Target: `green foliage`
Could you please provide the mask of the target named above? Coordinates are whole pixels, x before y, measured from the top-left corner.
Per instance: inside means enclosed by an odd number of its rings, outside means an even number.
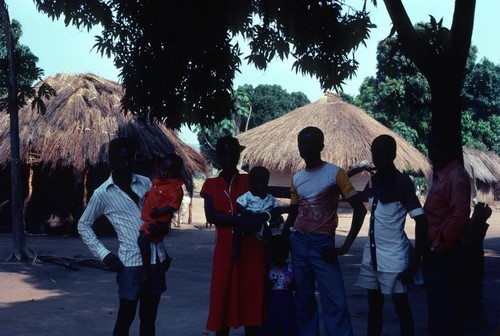
[[[236,135],[245,131],[248,120],[249,129],[275,119],[289,112],[294,109],[310,103],[310,101],[303,92],[295,92],[289,93],[278,85],[259,85],[255,88],[251,85],[247,84],[239,87],[235,92],[234,96],[236,111],[230,118],[227,118],[214,125],[202,127],[197,127],[196,130],[201,152],[215,164],[215,143],[220,136],[229,135]]]
[[[275,119],[287,113],[296,108],[304,105],[310,102],[306,95],[301,92],[295,92],[290,94],[279,85],[259,85],[254,88],[250,85],[246,85],[239,88],[245,92],[249,97],[249,103],[252,108],[252,115],[251,115],[248,129],[250,129]]]
[[[107,0],[34,0],[39,11],[54,19],[63,17],[66,25],[71,24],[89,29],[100,24],[103,32],[97,37],[95,47],[99,53],[113,57],[115,66],[120,70],[120,78],[125,90],[123,107],[141,116],[165,121],[169,127],[178,128],[183,124],[207,126],[214,125],[235,113],[232,96],[233,79],[241,64],[241,52],[233,37],[242,35],[252,50],[247,60],[263,70],[273,58],[295,57],[293,68],[296,72],[318,77],[323,89],[338,89],[356,70],[358,65],[354,56],[355,49],[368,38],[370,30],[374,27],[365,9],[357,10],[347,5],[341,0],[227,0],[218,2],[190,0],[176,1],[143,0],[137,1]]]
[[[234,92],[233,97],[235,108],[234,112],[230,118],[226,118],[215,124],[203,126],[197,126],[195,130],[197,134],[197,138],[200,145],[200,150],[215,166],[216,160],[215,146],[218,138],[227,135],[235,136],[239,133],[243,123],[247,120],[251,112],[251,107],[250,98],[245,90],[240,87]]]
[[[360,94],[354,98],[354,103],[362,108],[380,122],[400,135],[426,155],[426,139],[431,127],[431,91],[428,82],[412,61],[402,53],[397,37],[392,37],[379,42],[377,52],[377,72],[375,76],[365,78],[360,88]],[[465,70],[465,78],[462,93],[462,107],[465,112],[462,113],[462,141],[465,146],[485,150],[494,150],[498,153],[498,141],[500,137],[498,129],[493,126],[500,111],[500,67],[485,59],[476,64],[477,48],[472,46]],[[416,29],[424,39],[426,35],[430,43],[441,43],[448,33],[434,20],[427,24],[417,24]],[[442,48],[436,48],[433,53],[443,52]]]
[[[500,115],[500,66],[499,66],[485,58],[478,63],[472,65],[471,70],[466,77],[464,82],[463,99],[467,107],[473,110],[474,120],[483,120],[492,115]]]
[[[19,40],[22,35],[22,27],[18,21],[12,19],[11,28],[13,36],[14,52],[14,62],[17,75],[18,95],[18,107],[24,106],[29,99],[34,98],[31,106],[38,108],[41,113],[45,113],[45,107],[41,99],[55,95],[55,91],[47,84],[42,85],[37,92],[32,86],[34,81],[42,79],[43,74],[43,70],[36,66],[38,59],[27,46],[19,44]],[[8,74],[8,66],[6,40],[3,24],[0,20],[0,41],[3,41],[0,45],[0,97],[0,109],[3,110],[7,109],[8,101],[7,96]]]

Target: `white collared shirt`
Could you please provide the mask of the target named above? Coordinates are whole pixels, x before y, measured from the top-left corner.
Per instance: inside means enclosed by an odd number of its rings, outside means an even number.
[[[141,219],[141,209],[145,192],[151,188],[151,181],[146,177],[134,174],[132,176],[131,188],[140,198],[139,206],[123,191],[116,185],[114,184],[111,176],[99,187],[95,190],[87,206],[78,223],[78,231],[83,241],[94,255],[101,260],[110,252],[99,240],[92,228],[93,225],[97,218],[103,215],[105,215],[116,231],[119,242],[118,256],[125,267],[142,266],[141,254],[137,242],[140,228],[143,222]],[[156,253],[160,258],[160,262],[165,259],[166,254],[164,245],[161,242],[156,245],[151,242],[151,263],[156,264]]]
[[[410,242],[406,235],[404,228],[407,214],[412,218],[425,214],[416,195],[413,183],[408,175],[402,173],[394,168],[394,169],[384,174],[378,173],[372,177],[372,189],[370,199],[370,210],[373,206],[374,193],[378,195],[378,199],[374,214],[374,232],[377,268],[378,271],[385,272],[398,273],[403,271],[408,267],[409,261],[409,248]],[[370,247],[372,243],[369,233],[364,250],[362,260],[362,264],[366,266],[371,267],[372,260]]]

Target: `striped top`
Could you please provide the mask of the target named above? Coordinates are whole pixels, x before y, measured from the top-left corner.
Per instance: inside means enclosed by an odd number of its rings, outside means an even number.
[[[101,260],[110,252],[102,243],[93,231],[92,227],[97,218],[103,215],[105,215],[116,231],[119,243],[118,257],[126,267],[140,266],[142,263],[141,256],[137,241],[139,230],[143,222],[141,219],[141,208],[143,204],[145,192],[151,188],[151,181],[146,177],[134,174],[132,176],[131,188],[140,198],[140,207],[134,203],[134,201],[114,183],[111,175],[100,187],[95,190],[87,206],[78,223],[78,230],[83,241],[94,255]],[[156,253],[160,257],[160,261],[164,260],[166,255],[165,248],[162,242],[156,245],[151,242],[151,263],[156,264]]]

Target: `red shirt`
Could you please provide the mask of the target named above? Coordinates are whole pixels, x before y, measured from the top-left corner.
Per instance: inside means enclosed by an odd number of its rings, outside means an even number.
[[[464,168],[456,159],[440,170],[434,173],[432,186],[428,194],[424,207],[428,222],[428,239],[433,247],[438,251],[452,247],[464,234],[468,224],[470,213],[471,189],[469,177]]]
[[[155,178],[152,182],[153,182],[152,188],[145,194],[144,204],[142,209],[141,218],[144,222],[140,230],[140,231],[149,235],[149,224],[156,224],[157,220],[159,222],[167,223],[172,220],[173,214],[171,213],[166,214],[156,219],[151,217],[152,208],[161,208],[168,205],[174,209],[179,209],[184,193],[182,189],[183,182],[182,179],[159,179]],[[162,240],[164,238],[154,238],[150,237],[152,241],[156,243]]]

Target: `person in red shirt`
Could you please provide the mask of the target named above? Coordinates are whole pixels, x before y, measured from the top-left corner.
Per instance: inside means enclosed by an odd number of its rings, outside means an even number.
[[[216,147],[217,160],[221,170],[217,177],[206,179],[199,194],[204,198],[204,205],[207,222],[216,225],[216,241],[214,250],[211,282],[209,314],[206,329],[211,331],[215,331],[217,336],[229,335],[230,329],[245,326],[245,336],[257,336],[263,321],[266,272],[265,261],[265,243],[254,235],[243,236],[241,240],[241,250],[238,258],[232,262],[230,258],[233,249],[232,238],[233,226],[239,226],[246,232],[250,226],[260,227],[268,218],[267,214],[256,214],[252,216],[238,216],[237,198],[249,190],[248,175],[240,173],[237,168],[242,148],[236,138],[229,136],[219,138]]]
[[[461,254],[461,240],[464,235],[468,224],[470,213],[471,191],[470,180],[462,164],[453,155],[453,151],[448,139],[441,135],[431,134],[429,141],[429,157],[433,164],[433,181],[425,202],[424,209],[428,220],[427,247],[423,257],[423,273],[427,294],[429,326],[431,336],[444,335],[463,335],[462,320],[460,310],[461,295],[459,289]]]
[[[157,177],[152,180],[152,187],[145,195],[144,205],[142,210],[141,217],[144,223],[140,229],[138,240],[143,266],[143,274],[137,281],[144,282],[152,275],[153,269],[151,266],[151,253],[150,242],[156,244],[163,240],[164,235],[168,233],[174,212],[178,210],[182,201],[183,195],[181,172],[183,167],[183,161],[181,157],[173,152],[167,156],[158,158],[157,165]],[[161,235],[151,235],[151,229],[161,232]]]

